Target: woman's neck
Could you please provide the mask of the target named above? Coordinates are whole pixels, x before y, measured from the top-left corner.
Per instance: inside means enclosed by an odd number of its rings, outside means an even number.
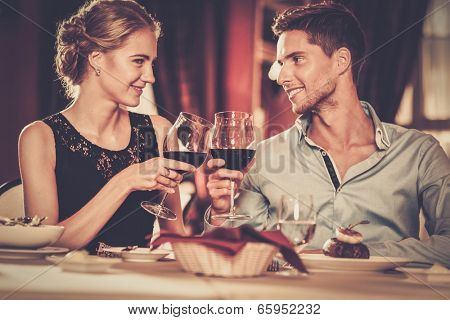
[[[99,136],[103,133],[114,132],[121,123],[122,116],[127,112],[116,103],[88,89],[85,85],[83,88],[80,88],[80,92],[78,96],[74,101],[69,108],[64,111],[64,115],[68,117],[77,127],[95,136]]]

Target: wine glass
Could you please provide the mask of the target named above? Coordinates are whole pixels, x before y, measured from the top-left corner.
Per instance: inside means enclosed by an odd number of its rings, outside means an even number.
[[[169,130],[163,145],[163,154],[165,158],[171,159],[191,164],[196,168],[200,167],[205,160],[208,154],[210,135],[213,124],[206,120],[198,116],[185,112],[181,112],[173,126]],[[167,220],[176,220],[176,214],[166,207],[163,204],[167,196],[167,191],[163,197],[160,203],[156,204],[149,201],[142,201],[140,206],[150,213]],[[177,170],[181,175],[188,172]]]
[[[278,211],[278,221],[277,228],[294,244],[296,252],[298,253],[304,249],[312,239],[314,235],[316,226],[316,211],[314,210],[313,197],[311,194],[298,194],[294,196],[288,195],[283,195],[281,199],[281,205]]]
[[[255,139],[255,132],[254,132],[252,115],[246,112],[228,111],[215,114],[215,123],[210,152],[211,156],[216,159],[219,158],[225,160],[225,169],[243,171],[254,157],[256,152]],[[250,216],[242,214],[236,214],[234,203],[234,181],[231,179],[231,184],[230,209],[228,213],[220,214],[212,216],[213,219],[224,220],[249,220]]]

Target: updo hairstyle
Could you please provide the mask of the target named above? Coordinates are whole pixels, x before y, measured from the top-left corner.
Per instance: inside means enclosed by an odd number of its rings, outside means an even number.
[[[75,87],[81,83],[88,65],[88,55],[94,51],[107,52],[121,47],[130,35],[136,31],[143,28],[148,27],[154,32],[157,40],[161,31],[160,22],[150,15],[143,6],[132,0],[94,0],[88,2],[80,8],[78,12],[58,25],[57,32],[55,64],[57,73],[65,89],[66,93],[69,98],[74,98],[76,94]]]

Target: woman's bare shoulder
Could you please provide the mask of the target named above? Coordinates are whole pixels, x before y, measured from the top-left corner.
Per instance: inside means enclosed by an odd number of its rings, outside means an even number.
[[[36,157],[38,157],[49,161],[53,164],[56,156],[55,151],[55,145],[53,133],[52,129],[46,124],[42,121],[36,121],[24,127],[19,137],[19,153],[22,157],[22,155],[31,153]]]
[[[46,124],[42,121],[36,121],[29,124],[23,128],[20,134],[19,139],[19,143],[28,143],[26,142],[42,144],[43,143],[47,144],[52,143],[54,139],[52,129]]]

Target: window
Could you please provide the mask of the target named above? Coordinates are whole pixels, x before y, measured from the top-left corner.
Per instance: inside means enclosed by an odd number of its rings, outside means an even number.
[[[423,35],[417,68],[413,75],[413,78],[410,85],[406,88],[399,111],[396,118],[396,122],[401,125],[422,130],[433,135],[439,141],[449,156],[450,154],[450,77],[449,73],[450,67],[450,62],[448,58],[450,55],[450,6],[446,0],[431,0],[428,9],[428,15],[424,22],[423,31]]]

